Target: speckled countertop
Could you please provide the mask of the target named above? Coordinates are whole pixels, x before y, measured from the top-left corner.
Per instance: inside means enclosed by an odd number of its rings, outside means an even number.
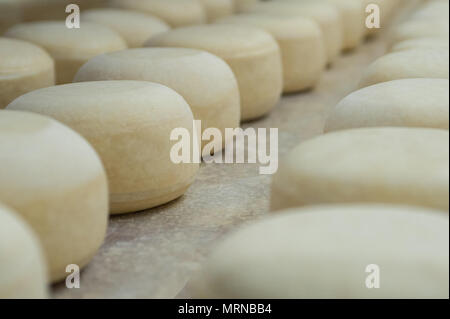
[[[52,290],[54,298],[173,298],[177,296],[189,297],[183,289],[188,280],[199,267],[216,241],[238,225],[250,222],[268,213],[270,185],[270,176],[259,174],[257,164],[202,164],[196,181],[182,198],[161,207],[142,212],[111,218],[105,242],[90,264],[81,273],[81,287],[77,289],[67,289],[64,284],[55,285]],[[381,38],[366,43],[356,51],[343,55],[324,75],[316,90],[300,94],[284,96],[272,113],[265,118],[243,125],[243,127],[275,127],[279,128],[279,154],[280,158],[291,148],[302,141],[322,133],[325,117],[328,111],[342,98],[355,89],[365,67],[376,58],[384,53],[386,46]]]

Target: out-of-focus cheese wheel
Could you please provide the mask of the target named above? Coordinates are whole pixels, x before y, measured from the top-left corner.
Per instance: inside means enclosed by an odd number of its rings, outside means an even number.
[[[207,20],[206,11],[202,4],[197,0],[118,0],[110,0],[110,4],[114,7],[139,11],[152,14],[163,20],[174,28],[183,26],[201,24],[206,23]]]
[[[225,25],[214,24],[216,25],[195,26],[180,28],[153,37],[146,45],[153,47],[181,47],[198,49],[207,51],[218,56],[226,61],[233,71],[238,82],[241,98],[241,119],[245,121],[260,117],[268,113],[278,101],[282,91],[283,81],[281,56],[278,44],[270,34],[261,29],[247,26]]]
[[[446,49],[414,49],[390,53],[381,57],[368,66],[363,75],[360,86],[364,87],[378,83],[407,78],[440,78],[449,79],[449,51]]]
[[[78,83],[56,86],[34,91],[20,97],[9,105],[8,109],[28,111],[48,115],[71,127],[87,139],[97,151],[105,167],[109,183],[111,214],[138,211],[166,203],[182,195],[193,181],[199,166],[192,156],[191,163],[174,163],[171,158],[171,151],[176,142],[171,140],[172,130],[180,128],[188,131],[192,140],[195,136],[193,130],[193,117],[189,106],[181,96],[173,90],[159,84],[136,81],[100,81]],[[193,155],[194,142],[191,142],[187,149]]]
[[[399,42],[407,40],[428,37],[444,37],[448,38],[449,32],[449,21],[431,20],[424,20],[410,20],[403,23],[395,27],[390,31],[389,35],[389,39],[390,45],[394,45]]]
[[[93,9],[85,11],[81,14],[81,19],[82,23],[85,21],[101,24],[106,26],[112,29],[122,36],[122,37],[127,43],[128,47],[133,48],[142,47],[146,40],[159,33],[161,33],[169,30],[170,28],[165,22],[158,18],[150,15],[135,11],[110,8],[102,8],[98,9]]]
[[[0,38],[0,109],[5,108],[12,100],[21,95],[30,91],[55,84],[54,67],[54,62],[47,52],[31,43],[19,40],[4,38]]]
[[[415,49],[449,49],[449,42],[448,38],[444,37],[424,37],[422,38],[416,38],[399,42],[392,46],[390,50],[392,52],[402,51],[406,50]]]
[[[208,22],[212,22],[217,19],[233,14],[234,9],[234,5],[233,0],[201,0],[199,1],[203,4],[206,11],[207,20]]]
[[[334,206],[320,206],[282,211],[279,215],[264,219],[232,233],[214,248],[200,271],[188,285],[192,298],[245,299],[337,299],[436,298],[449,299],[449,224],[448,215],[431,210],[400,206],[368,205],[338,205]]]
[[[223,139],[214,140],[216,150],[221,150],[225,143],[225,129],[239,127],[240,119],[240,96],[237,81],[230,67],[221,59],[207,52],[192,49],[172,48],[141,48],[121,51],[98,56],[90,60],[80,69],[75,78],[75,82],[107,80],[131,80],[148,81],[162,84],[173,89],[185,98],[192,110],[195,119],[202,121],[202,130],[209,128],[216,128],[221,131]],[[209,138],[203,140],[203,146],[210,143]]]
[[[69,264],[76,264],[81,268],[87,264],[103,241],[106,229],[108,212],[108,193],[106,175],[100,159],[94,150],[81,136],[65,126],[47,117],[31,113],[2,110],[0,114],[0,200],[21,215],[35,231],[42,243],[49,267],[50,279],[54,282],[62,279],[67,275],[66,268]]]
[[[64,21],[43,21],[41,22],[35,22],[19,24],[9,29],[5,34],[8,37],[19,39],[31,42],[42,47],[49,52],[55,61],[57,83],[59,84],[72,82],[74,75],[80,67],[92,57],[103,53],[120,50],[127,48],[125,41],[115,32],[109,28],[96,24],[85,21],[80,29],[71,29],[67,28]]]
[[[331,63],[337,58],[343,47],[343,32],[344,30],[341,16],[338,9],[334,6],[328,3],[315,1],[308,1],[303,1],[295,2],[283,1],[261,2],[246,11],[260,13],[280,15],[283,16],[297,16],[311,18],[317,22],[322,30],[328,62]]]
[[[8,299],[47,298],[47,269],[41,246],[37,237],[30,227],[14,212],[10,209],[0,204],[0,299]]]
[[[418,79],[403,79],[380,83],[354,92],[347,96],[334,108],[326,122],[325,131],[331,131],[364,127],[398,126],[403,127],[423,127],[449,129],[449,79]]]
[[[300,91],[311,88],[318,82],[322,74],[326,64],[326,57],[322,34],[319,26],[311,19],[306,18],[280,17],[262,14],[254,14],[250,13],[231,16],[218,20],[217,23],[227,24],[246,25],[261,28],[270,33],[277,41],[280,47],[283,65],[284,86],[283,91],[286,93]]]
[[[371,202],[413,205],[435,208],[445,211],[449,210],[449,165],[449,132],[445,130],[422,128],[360,128],[329,133],[304,142],[293,149],[281,163],[277,172],[273,177],[272,186],[271,209],[276,210],[292,207],[316,204]]]
[[[334,5],[339,11],[341,16],[343,28],[343,48],[346,50],[350,50],[356,48],[362,41],[365,35],[365,17],[363,7],[361,0],[315,0],[320,3],[320,1]],[[277,0],[280,1],[289,2],[293,3],[306,2],[311,0]]]

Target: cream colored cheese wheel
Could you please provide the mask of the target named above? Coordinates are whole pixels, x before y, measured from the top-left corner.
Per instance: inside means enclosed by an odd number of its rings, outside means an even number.
[[[181,96],[171,89],[155,83],[135,81],[98,81],[61,85],[35,91],[22,96],[11,103],[7,109],[29,111],[48,115],[69,126],[86,138],[97,151],[105,167],[109,183],[111,214],[139,211],[166,203],[181,196],[193,181],[199,165],[186,163],[177,164],[172,161],[170,155],[173,146],[177,141],[170,141],[172,131],[177,128],[185,128],[193,140],[193,117],[189,106]],[[193,141],[187,151],[193,154]]]
[[[275,210],[292,207],[315,204],[359,202],[376,202],[424,206],[449,211],[449,132],[444,130],[420,128],[361,128],[330,133],[317,137],[302,143],[296,147],[281,161],[278,171],[274,176],[272,182],[271,209]]]
[[[331,63],[335,61],[343,47],[343,25],[341,16],[337,8],[330,4],[323,2],[305,0],[297,2],[281,1],[261,2],[246,11],[286,16],[303,17],[311,18],[316,21],[319,25],[323,34],[327,57],[327,61]]]
[[[108,211],[108,193],[106,175],[100,159],[92,147],[78,134],[50,118],[31,113],[2,110],[0,114],[0,201],[12,208],[23,217],[38,235],[43,246],[49,267],[51,282],[59,281],[67,275],[66,268],[69,264],[76,264],[81,268],[86,265],[103,242],[106,230]]]
[[[246,25],[261,28],[270,33],[277,41],[281,51],[282,62],[283,66],[283,92],[288,93],[300,91],[314,87],[320,79],[326,64],[326,56],[322,34],[320,28],[312,19],[304,18],[280,17],[262,14],[254,14],[250,13],[231,16],[218,20],[217,23],[242,25]]]
[[[188,286],[193,298],[244,299],[320,299],[449,298],[449,215],[431,210],[400,206],[368,205],[338,205],[334,206],[318,206],[284,211],[278,215],[269,217],[235,231],[214,247],[209,257],[198,274]]]
[[[422,38],[416,38],[399,42],[392,46],[390,50],[392,52],[402,51],[406,50],[415,49],[444,49],[449,50],[449,42],[448,38],[442,37],[424,37]]]
[[[431,20],[423,19],[421,20],[410,20],[403,23],[393,28],[389,33],[388,39],[391,45],[395,44],[402,41],[426,37],[444,37],[448,38],[449,34],[449,20]]]
[[[207,19],[205,8],[203,6],[198,0],[119,0],[110,0],[110,5],[114,7],[139,11],[152,14],[163,20],[174,28],[183,26],[201,24],[206,23]]]
[[[343,46],[344,50],[350,50],[355,48],[360,45],[365,35],[366,30],[365,23],[365,16],[363,7],[363,3],[359,0],[314,0],[318,2],[322,1],[326,3],[331,4],[337,8],[341,16],[343,28]],[[309,0],[277,0],[281,1],[294,3],[305,2]]]
[[[229,66],[221,59],[207,52],[192,49],[172,48],[141,48],[121,51],[98,56],[92,59],[81,68],[75,78],[75,82],[106,80],[130,80],[149,81],[159,83],[171,88],[183,96],[191,108],[195,119],[202,121],[202,134],[208,128],[218,128],[225,138],[225,128],[234,128],[239,127],[240,119],[240,96],[237,81]],[[221,150],[227,141],[218,138],[214,143],[216,150]],[[207,146],[210,142],[209,137],[204,139],[203,146]]]
[[[404,79],[380,83],[354,92],[343,99],[333,110],[327,120],[325,127],[326,132],[338,130],[366,127],[397,126],[404,127],[421,127],[449,129],[449,79],[428,79]]]
[[[54,63],[51,57],[41,48],[30,43],[24,41],[5,38],[0,37],[0,109],[5,108],[12,100],[21,95],[30,91],[44,87],[54,85],[55,81],[54,77]]]
[[[222,25],[193,26],[181,28],[158,35],[149,40],[146,45],[152,47],[181,47],[198,49],[207,51],[221,58],[228,63],[235,75],[239,86],[241,101],[241,119],[244,121],[258,118],[270,112],[279,100],[282,90],[283,83],[282,64],[279,46],[273,37],[268,33],[261,29],[246,26]]]
[[[233,0],[199,0],[203,5],[205,9],[208,22],[212,22],[216,20],[217,19],[233,14],[234,10],[234,5]]]
[[[93,9],[81,12],[81,23],[86,21],[100,24],[110,28],[117,32],[127,43],[128,47],[133,48],[142,47],[146,40],[159,33],[161,33],[169,30],[170,28],[165,22],[158,18],[150,15],[135,11],[110,8],[103,8],[99,9]]]
[[[438,78],[449,79],[449,51],[446,49],[415,49],[390,53],[378,59],[368,66],[363,75],[360,86],[364,87],[383,82],[400,79],[411,78]]]
[[[127,48],[125,41],[114,31],[104,26],[87,22],[84,22],[81,28],[77,29],[68,29],[65,25],[65,21],[44,21],[38,22],[20,24],[13,27],[8,30],[5,35],[9,37],[25,40],[36,44],[48,51],[55,61],[57,83],[59,84],[72,82],[74,76],[78,69],[88,60],[92,57],[103,53],[120,50]]]
[[[39,240],[35,234],[27,224],[14,212],[10,209],[0,204],[0,299],[39,299],[47,297],[47,270],[43,253]]]

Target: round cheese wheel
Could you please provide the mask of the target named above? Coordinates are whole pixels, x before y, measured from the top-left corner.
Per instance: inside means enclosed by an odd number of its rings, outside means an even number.
[[[326,55],[323,41],[323,37],[319,26],[312,19],[304,18],[280,17],[261,14],[250,13],[231,16],[218,20],[217,23],[242,25],[246,25],[261,28],[270,33],[277,41],[281,51],[282,62],[283,66],[283,92],[288,93],[300,91],[314,87],[320,79],[326,64]]]
[[[78,83],[56,86],[34,91],[20,97],[9,105],[7,109],[29,111],[48,115],[71,127],[87,139],[99,154],[105,167],[109,183],[111,213],[115,214],[138,211],[166,203],[182,195],[193,181],[199,165],[192,158],[191,163],[174,163],[170,156],[172,148],[176,141],[171,141],[171,132],[177,128],[185,128],[194,140],[192,112],[183,98],[173,90],[155,83],[134,81],[99,81]],[[193,155],[194,141],[187,150]]]
[[[106,176],[101,161],[92,147],[74,131],[49,118],[27,112],[19,112],[4,110],[0,113],[0,200],[21,215],[30,225],[40,238],[49,264],[50,278],[53,282],[63,279],[67,275],[66,268],[69,264],[76,264],[81,268],[86,265],[102,243],[105,235],[108,211],[108,193]]]
[[[409,20],[399,25],[390,30],[388,38],[390,45],[393,45],[399,42],[407,40],[420,38],[427,37],[444,37],[448,38],[449,34],[449,20],[432,20],[422,19],[420,20]]]
[[[200,1],[203,5],[206,11],[207,20],[208,22],[212,22],[216,20],[217,19],[233,14],[234,10],[234,5],[233,0],[200,0]]]
[[[86,61],[92,57],[103,53],[125,49],[127,46],[123,39],[115,32],[104,26],[87,22],[84,22],[81,28],[77,29],[71,29],[67,28],[64,21],[44,21],[40,22],[36,22],[20,24],[13,27],[8,30],[5,35],[8,37],[25,40],[36,44],[48,51],[55,61],[57,84],[72,82],[74,76],[77,71]]]
[[[93,9],[81,12],[81,24],[85,21],[101,24],[114,30],[127,42],[128,47],[135,48],[142,47],[146,40],[147,40],[156,34],[168,31],[170,28],[165,22],[156,17],[150,15],[135,11],[110,8],[103,8],[99,9]]]
[[[202,4],[197,0],[169,0],[171,1],[163,0],[111,0],[110,5],[114,7],[139,11],[152,14],[167,22],[173,28],[189,25],[201,24],[206,23],[206,11]]]
[[[449,129],[449,79],[425,79],[405,79],[386,82],[367,87],[352,93],[343,99],[333,110],[327,120],[325,127],[326,132],[331,131],[363,127],[399,126],[404,127],[423,127]]]
[[[225,60],[234,72],[239,86],[241,101],[241,119],[245,121],[260,117],[268,113],[279,100],[282,91],[283,81],[281,56],[278,44],[270,34],[261,29],[246,26],[224,25],[214,25],[184,27],[158,35],[149,40],[146,45],[152,47],[181,47],[198,49],[207,51]]]
[[[5,108],[12,100],[21,95],[30,91],[55,84],[54,73],[54,63],[51,57],[42,49],[30,43],[24,41],[5,38],[0,38],[0,109]]]
[[[362,0],[318,0],[317,2],[321,1],[333,5],[338,10],[341,16],[343,29],[343,50],[350,50],[355,48],[361,44],[366,32],[365,21],[365,17]],[[309,0],[277,0],[280,1],[290,2],[292,3],[305,2]]]
[[[331,63],[338,57],[340,52],[343,47],[343,25],[341,16],[337,8],[329,3],[314,1],[305,1],[296,2],[282,1],[263,2],[251,7],[248,11],[253,12],[279,15],[284,16],[294,16],[311,18],[316,21],[319,25],[323,34],[327,57],[327,61]]]
[[[399,79],[414,78],[440,78],[449,79],[449,51],[446,49],[416,49],[390,53],[381,57],[368,66],[364,73],[359,87],[366,87],[377,83],[390,81]]]
[[[390,50],[392,52],[402,51],[406,50],[415,49],[444,49],[449,50],[449,42],[448,38],[442,37],[424,37],[422,38],[417,38],[403,41],[399,42],[392,46]]]
[[[81,68],[75,78],[75,82],[106,80],[130,80],[149,81],[159,83],[171,88],[183,96],[191,108],[195,119],[201,120],[202,130],[210,128],[216,128],[220,130],[224,139],[225,129],[239,127],[240,119],[240,96],[237,81],[229,66],[221,59],[207,52],[192,49],[172,48],[143,48],[141,49],[130,49],[98,56],[92,59]],[[221,150],[227,141],[223,139],[214,139],[214,143],[216,150]],[[211,140],[204,138],[202,146],[209,144]]]
[[[272,210],[312,204],[359,202],[376,202],[415,205],[435,208],[448,211],[449,207],[449,165],[449,132],[444,130],[420,128],[360,128],[329,133],[304,142],[293,149],[281,163],[277,173],[273,176],[271,203]]]
[[[47,297],[47,270],[44,257],[38,238],[28,225],[14,212],[10,209],[0,204],[0,299],[29,299],[27,298],[39,299]]]
[[[216,246],[200,271],[187,286],[193,298],[244,299],[322,299],[449,298],[449,216],[436,211],[402,206],[366,205],[336,205],[287,210],[281,214],[264,219],[232,233]]]

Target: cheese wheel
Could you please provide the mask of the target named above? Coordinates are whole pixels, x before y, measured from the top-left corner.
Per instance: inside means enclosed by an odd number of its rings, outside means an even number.
[[[366,32],[364,10],[362,1],[358,0],[318,0],[317,2],[321,1],[325,3],[329,3],[337,8],[341,16],[343,29],[343,50],[350,50],[355,48],[361,44]],[[277,0],[282,1],[294,3],[305,2],[309,0]]]
[[[81,23],[86,21],[100,24],[110,28],[118,33],[127,43],[128,47],[133,48],[142,47],[146,40],[155,35],[169,30],[170,28],[165,22],[156,17],[146,14],[134,11],[110,8],[104,8],[100,9],[93,9],[81,12]]]
[[[360,202],[376,202],[415,205],[435,208],[448,211],[449,207],[449,164],[449,132],[444,130],[419,128],[361,128],[330,133],[311,139],[295,147],[280,164],[278,171],[274,176],[272,181],[271,210],[314,204]]]
[[[182,97],[174,91],[156,83],[133,81],[98,81],[61,85],[34,91],[22,96],[11,103],[7,109],[29,111],[48,115],[71,127],[87,139],[99,154],[105,167],[109,182],[111,213],[115,214],[138,211],[166,203],[182,195],[193,181],[199,165],[194,162],[176,164],[171,159],[171,150],[176,141],[171,141],[171,132],[177,128],[184,128],[194,139],[192,113],[188,105]],[[188,149],[192,155],[193,141]]]
[[[146,45],[152,47],[181,47],[198,49],[207,51],[225,60],[234,72],[239,86],[241,101],[241,119],[244,121],[258,118],[268,113],[279,100],[282,91],[283,81],[281,56],[279,47],[274,38],[268,33],[260,29],[246,26],[222,25],[210,25],[206,26],[194,26],[181,28],[158,35],[149,40]]]
[[[216,246],[198,274],[187,286],[193,298],[244,299],[326,299],[449,298],[449,222],[448,215],[431,210],[400,206],[368,205],[338,205],[334,206],[319,206],[285,211],[281,214],[264,219],[232,233]]]
[[[325,127],[325,132],[362,127],[396,126],[407,127],[421,127],[449,129],[449,80],[445,79],[403,79],[381,83],[361,89],[344,98],[333,110],[327,120]]]
[[[30,91],[44,87],[54,85],[55,81],[54,76],[54,63],[51,57],[42,49],[30,43],[24,41],[5,38],[0,38],[0,109],[5,108],[12,100],[21,95]]]
[[[328,3],[315,1],[301,1],[293,3],[294,2],[278,1],[274,1],[270,2],[262,2],[252,7],[246,11],[284,16],[304,17],[311,18],[316,21],[319,25],[323,34],[327,57],[327,61],[331,63],[335,61],[343,47],[343,25],[341,16],[337,8]]]
[[[218,20],[217,23],[242,25],[246,25],[261,28],[270,33],[277,41],[281,51],[282,62],[283,66],[283,92],[288,93],[300,91],[314,87],[320,79],[326,64],[326,57],[322,34],[320,28],[312,19],[304,18],[297,18],[279,17],[261,14],[253,14],[242,14],[228,17]]]
[[[390,31],[388,38],[388,40],[391,46],[399,42],[407,40],[420,38],[427,37],[444,37],[448,38],[449,34],[449,20],[429,20],[423,19],[421,20],[410,20],[403,23],[397,26]]]
[[[125,49],[127,46],[123,39],[115,32],[104,26],[87,22],[84,22],[82,27],[78,29],[68,29],[63,21],[44,21],[40,22],[36,22],[20,24],[13,27],[8,30],[5,35],[9,37],[25,40],[36,44],[48,51],[55,61],[57,84],[72,82],[74,76],[77,71],[86,61],[92,57],[103,53]]]
[[[444,49],[449,50],[449,42],[448,38],[442,37],[424,37],[422,38],[418,38],[402,41],[397,43],[391,47],[390,51],[393,52],[408,50],[413,49]]]
[[[449,79],[449,51],[446,49],[416,49],[390,53],[378,59],[368,66],[364,72],[363,77],[360,83],[360,87],[366,87],[377,83],[390,81],[399,79],[414,78],[438,78]]]
[[[37,237],[28,225],[14,212],[10,209],[0,204],[0,299],[10,299],[47,298],[47,270],[41,246]]]
[[[49,267],[51,282],[59,281],[67,275],[66,268],[68,264],[76,264],[81,268],[87,264],[102,243],[105,235],[108,211],[108,195],[106,175],[99,157],[90,145],[76,133],[52,119],[31,113],[2,110],[0,116],[0,200],[21,215],[37,233],[43,246]]]
[[[201,24],[206,23],[206,12],[201,3],[197,0],[169,0],[171,1],[163,0],[110,0],[110,5],[114,7],[139,11],[152,14],[163,20],[174,28],[183,26]]]
[[[141,48],[121,51],[98,56],[92,59],[81,68],[75,78],[75,82],[106,80],[138,80],[155,82],[170,87],[183,96],[191,108],[195,119],[202,121],[202,129],[215,128],[220,130],[224,139],[225,129],[239,127],[240,119],[240,96],[237,81],[229,66],[221,59],[207,52],[198,50],[177,48]],[[227,141],[223,139],[215,139],[213,144],[217,150],[221,150]],[[203,146],[210,143],[209,139],[204,138]]]
[[[233,0],[200,0],[204,7],[206,12],[207,20],[208,22],[212,22],[216,20],[217,19],[233,14],[234,9],[234,5]]]

